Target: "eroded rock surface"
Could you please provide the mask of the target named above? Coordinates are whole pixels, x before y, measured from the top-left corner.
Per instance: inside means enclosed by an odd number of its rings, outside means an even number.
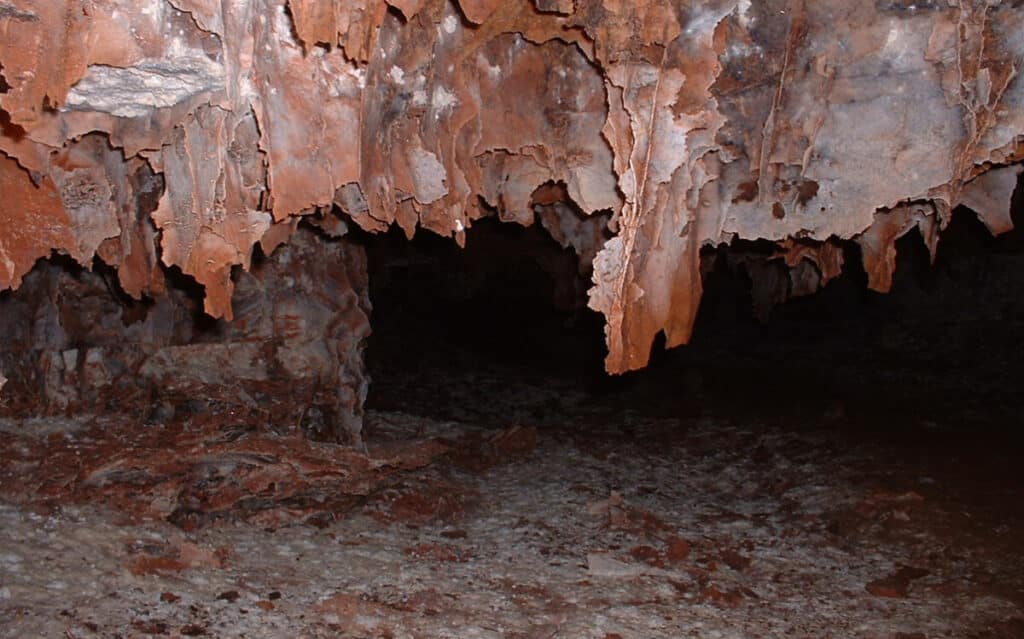
[[[251,269],[254,244],[277,245],[294,233],[296,218],[336,207],[366,230],[380,231],[397,222],[410,235],[419,227],[462,241],[475,220],[493,213],[524,224],[541,221],[593,255],[595,231],[552,223],[554,201],[534,198],[538,188],[555,183],[584,215],[611,211],[611,238],[596,252],[590,306],[605,315],[611,373],[643,367],[659,331],[669,347],[688,341],[701,295],[700,248],[741,238],[779,242],[779,260],[794,273],[769,281],[766,298],[813,292],[843,268],[836,242],[853,239],[861,245],[871,286],[884,291],[891,281],[896,239],[917,227],[932,249],[958,203],[975,207],[993,233],[1008,229],[1009,200],[1024,152],[1024,6],[1013,0],[950,0],[946,2],[749,0],[619,2],[615,0],[250,0],[230,3],[207,0],[10,0],[0,4],[0,183],[5,200],[0,226],[0,289],[20,286],[36,260],[57,249],[89,269],[95,256],[115,268],[121,289],[137,299],[162,295],[160,264],[177,267],[203,285],[205,312],[232,320],[233,268]],[[164,179],[148,228],[134,203],[149,187],[135,178],[144,166]]]
[[[2,408],[14,413],[107,411],[138,413],[139,423],[160,423],[192,414],[219,413],[243,419],[243,415],[260,414],[287,430],[301,431],[315,439],[361,443],[362,407],[369,381],[361,355],[370,330],[366,259],[362,248],[344,240],[328,241],[303,228],[269,258],[256,261],[251,271],[237,276],[233,321],[195,321],[201,313],[201,293],[179,285],[180,276],[159,280],[165,292],[152,302],[131,302],[118,287],[109,268],[90,272],[47,262],[27,275],[17,295],[0,298],[0,366],[9,376]]]

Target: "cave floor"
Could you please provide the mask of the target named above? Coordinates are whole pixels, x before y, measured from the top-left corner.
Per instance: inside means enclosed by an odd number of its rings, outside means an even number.
[[[258,637],[713,637],[1018,638],[1024,636],[1024,516],[1016,450],[976,435],[967,438],[932,422],[905,433],[854,427],[841,406],[812,415],[766,419],[698,414],[670,418],[604,405],[548,382],[489,392],[486,379],[476,379],[477,404],[492,412],[454,421],[376,409],[367,416],[369,458],[243,423],[237,416],[220,415],[163,425],[112,416],[0,421],[0,452],[5,460],[0,490],[0,634],[4,637],[116,637],[167,636]]]

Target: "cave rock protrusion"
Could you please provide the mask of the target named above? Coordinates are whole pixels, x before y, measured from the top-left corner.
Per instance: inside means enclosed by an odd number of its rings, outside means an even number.
[[[177,268],[203,285],[206,313],[233,321],[237,269],[251,270],[254,245],[281,245],[295,231],[297,219],[338,207],[358,226],[378,233],[397,223],[409,236],[423,228],[464,243],[467,228],[494,210],[508,221],[559,228],[550,211],[539,213],[530,198],[542,184],[563,184],[572,210],[585,218],[601,213],[599,250],[588,244],[594,269],[588,304],[605,315],[611,373],[644,367],[659,332],[670,347],[689,340],[702,292],[700,249],[738,239],[778,242],[791,294],[809,293],[833,278],[842,264],[831,245],[850,239],[861,245],[871,286],[884,291],[891,279],[895,239],[916,227],[933,250],[956,205],[972,206],[994,234],[1009,228],[1008,202],[1024,156],[1024,7],[1018,2],[902,3],[795,0],[684,2],[665,0],[245,0],[223,4],[206,0],[9,0],[0,13],[0,61],[5,90],[0,95],[0,184],[6,200],[0,222],[0,289],[18,287],[38,259],[62,252],[88,270],[96,257],[115,269],[120,288],[133,298],[162,295],[161,269]]]

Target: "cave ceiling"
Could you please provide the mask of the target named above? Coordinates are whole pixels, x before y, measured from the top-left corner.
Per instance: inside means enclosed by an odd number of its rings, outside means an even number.
[[[793,292],[809,293],[844,268],[840,241],[859,243],[870,287],[884,291],[891,287],[896,239],[916,228],[932,252],[956,205],[968,205],[994,234],[1010,229],[1009,207],[1024,155],[1024,4],[1019,0],[389,0],[0,0],[0,289],[16,288],[37,260],[57,250],[89,268],[97,257],[117,270],[122,289],[135,298],[162,294],[161,268],[176,266],[204,286],[206,313],[231,318],[232,269],[249,267],[257,243],[268,253],[294,233],[299,218],[337,209],[351,222],[376,233],[396,224],[410,235],[422,228],[463,242],[474,221],[495,213],[508,222],[534,223],[537,188],[554,183],[584,215],[611,212],[607,240],[595,257],[589,305],[605,316],[609,372],[643,368],[659,331],[669,347],[688,341],[701,295],[700,248],[739,239],[775,241],[778,259],[794,271]],[[151,214],[139,211],[137,193],[152,188],[153,171],[163,177]]]

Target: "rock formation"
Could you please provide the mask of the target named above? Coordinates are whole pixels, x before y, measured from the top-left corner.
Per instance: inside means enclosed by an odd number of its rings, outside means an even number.
[[[643,368],[659,331],[671,347],[688,341],[701,295],[700,248],[746,238],[774,241],[791,277],[772,284],[779,296],[811,293],[843,269],[841,240],[859,243],[871,288],[886,290],[891,282],[897,238],[917,228],[932,251],[955,206],[966,203],[995,234],[1010,228],[1009,203],[1024,157],[1024,6],[1019,0],[756,0],[109,0],[0,0],[0,193],[0,289],[20,287],[37,260],[58,251],[89,270],[99,261],[116,273],[117,287],[136,301],[164,296],[166,271],[174,266],[202,286],[205,313],[230,321],[261,299],[239,295],[257,243],[267,255],[294,239],[299,218],[316,216],[329,233],[344,233],[344,219],[372,232],[398,224],[409,236],[423,228],[461,242],[476,219],[493,214],[524,225],[540,220],[558,239],[594,260],[589,305],[605,316],[609,372]],[[308,293],[346,284],[298,248],[298,264],[283,265]],[[263,336],[317,330],[363,332],[362,323],[300,326],[284,318]],[[563,218],[578,211],[609,216],[610,239],[599,246],[602,229]],[[355,355],[336,352],[350,338],[330,338],[334,365],[361,370]]]

